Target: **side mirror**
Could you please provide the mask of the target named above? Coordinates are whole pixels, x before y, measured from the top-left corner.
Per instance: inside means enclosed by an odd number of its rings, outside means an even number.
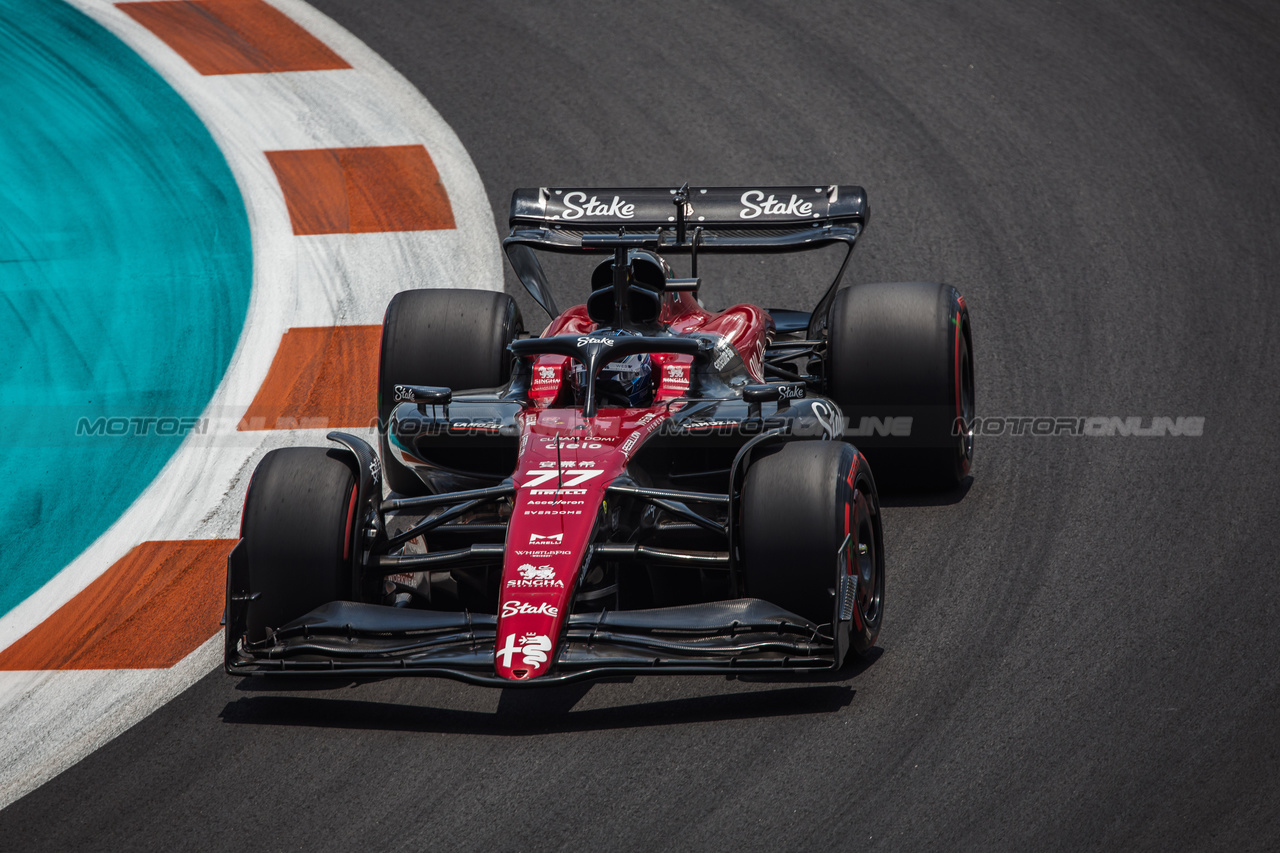
[[[425,414],[425,405],[441,405],[446,407],[445,413],[447,418],[447,407],[452,398],[452,391],[449,387],[435,386],[399,385],[394,385],[395,404],[407,402],[417,404],[419,411]]]
[[[807,393],[807,385],[803,382],[755,384],[745,386],[743,390],[743,400],[749,404],[748,417],[761,417],[761,403],[768,402],[777,402],[779,412],[789,409],[791,400],[804,398]]]

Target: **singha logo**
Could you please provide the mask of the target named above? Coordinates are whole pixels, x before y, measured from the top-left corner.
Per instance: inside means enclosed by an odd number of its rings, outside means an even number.
[[[518,567],[518,571],[522,579],[530,581],[535,580],[550,580],[555,578],[555,571],[554,566],[549,565],[535,566],[531,564],[523,564]]]

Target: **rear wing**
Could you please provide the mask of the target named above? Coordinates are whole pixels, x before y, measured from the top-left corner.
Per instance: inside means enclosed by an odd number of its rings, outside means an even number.
[[[826,186],[690,188],[686,185],[679,188],[551,188],[519,189],[513,192],[509,222],[513,239],[553,251],[612,251],[592,240],[587,235],[610,234],[631,238],[647,238],[648,245],[663,251],[780,251],[808,248],[815,242],[829,243],[862,228],[869,217],[865,191],[859,186]]]
[[[848,251],[832,284],[812,313],[811,335],[818,332],[847,266],[856,240],[868,221],[869,211],[865,190],[855,185],[764,187],[690,187],[686,184],[678,188],[523,188],[513,192],[509,221],[510,234],[502,243],[514,270],[536,301],[554,318],[559,313],[535,249],[559,252],[613,253],[621,247],[645,247],[664,253],[691,253],[695,278],[698,254],[702,252],[751,253],[803,251],[837,243],[847,244]]]

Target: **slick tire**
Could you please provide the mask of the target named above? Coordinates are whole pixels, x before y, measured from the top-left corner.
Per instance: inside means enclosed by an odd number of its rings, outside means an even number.
[[[257,595],[249,604],[247,629],[250,641],[262,640],[275,630],[317,607],[333,601],[352,598],[352,551],[356,534],[355,475],[352,462],[344,451],[303,447],[271,450],[258,465],[250,482],[244,505],[242,539],[245,547],[249,589]]]
[[[825,441],[793,441],[749,466],[742,491],[742,553],[746,595],[769,601],[819,625],[831,625],[835,617],[835,596],[842,574],[858,574],[849,650],[861,657],[873,648],[883,620],[885,578],[879,501],[871,469],[865,458],[848,443]],[[847,551],[840,553],[846,536],[852,537]]]
[[[504,293],[458,289],[406,290],[393,297],[384,316],[378,383],[378,406],[380,445],[384,475],[391,489],[403,495],[423,495],[428,490],[418,477],[391,455],[387,431],[395,400],[394,387],[398,384],[445,386],[458,391],[501,386],[509,379],[511,357],[506,348],[523,330],[521,313],[513,300]]]
[[[844,436],[869,458],[882,488],[954,488],[970,473],[973,455],[974,378],[969,314],[962,296],[950,285],[931,283],[858,284],[838,292],[830,310],[826,372],[829,396],[840,406],[850,425]]]

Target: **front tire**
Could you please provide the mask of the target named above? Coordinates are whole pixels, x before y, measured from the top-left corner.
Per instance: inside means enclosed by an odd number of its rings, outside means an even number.
[[[400,384],[443,386],[457,391],[502,386],[510,376],[510,355],[505,348],[523,331],[522,316],[513,299],[502,292],[457,289],[428,289],[399,292],[389,303],[384,319],[378,382],[378,407],[381,453],[385,478],[391,489],[403,495],[426,495],[427,489],[420,479],[391,455],[387,431],[395,400],[394,386]]]
[[[973,455],[974,381],[970,319],[963,297],[950,285],[931,283],[856,284],[837,293],[828,320],[828,354],[826,366],[829,393],[850,421],[846,435],[870,460],[883,487],[886,483],[915,487],[952,488],[970,473]]]
[[[862,657],[873,648],[883,620],[884,596],[884,563],[879,501],[869,465],[859,452],[845,442],[799,441],[785,444],[773,454],[755,461],[748,469],[742,492],[742,539],[743,575],[747,595],[769,601],[819,625],[834,623],[836,590],[840,589],[841,574],[858,574],[850,651]],[[841,558],[841,545],[851,536],[848,549]]]
[[[242,525],[242,537],[248,574],[248,588],[257,595],[249,604],[247,625],[249,641],[259,641],[287,623],[330,601],[351,599],[353,591],[352,551],[356,532],[356,478],[349,455],[343,450],[305,447],[275,449],[266,454],[255,470],[246,495]]]

